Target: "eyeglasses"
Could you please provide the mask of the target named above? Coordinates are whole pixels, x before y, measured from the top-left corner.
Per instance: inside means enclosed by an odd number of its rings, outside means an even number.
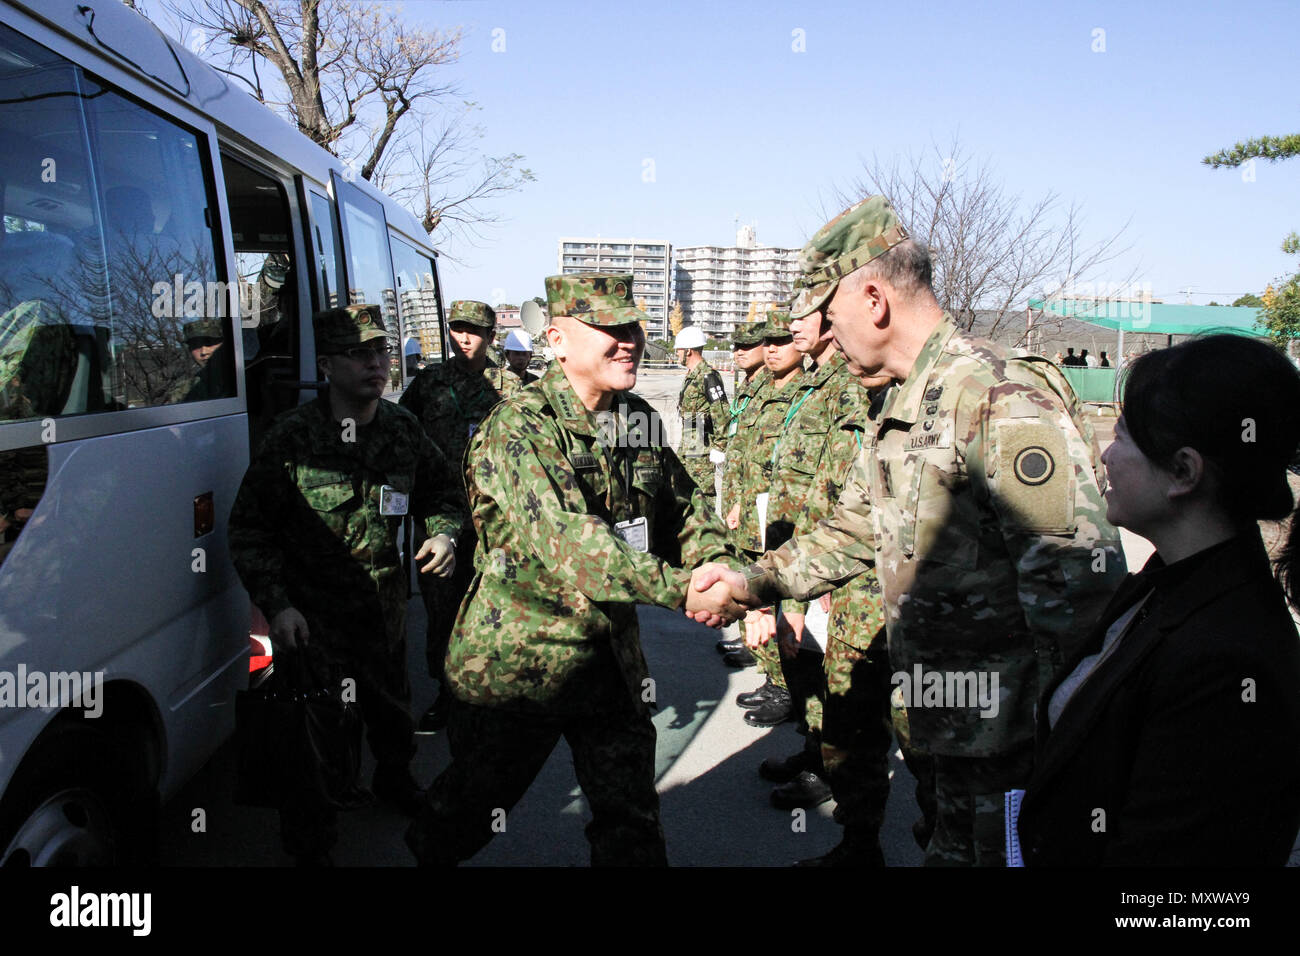
[[[374,361],[381,361],[391,356],[392,352],[391,347],[385,346],[381,348],[365,347],[356,347],[335,352],[331,354],[344,356],[355,362],[362,364]]]

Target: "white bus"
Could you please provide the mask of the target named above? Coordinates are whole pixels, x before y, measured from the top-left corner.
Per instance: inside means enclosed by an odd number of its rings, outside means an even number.
[[[413,215],[364,181],[352,181],[343,165],[118,0],[0,2],[0,576],[0,865],[93,864],[149,860],[158,809],[233,731],[234,692],[248,682],[250,604],[228,558],[225,525],[251,446],[273,415],[313,396],[318,388],[310,315],[341,302],[379,303],[392,339],[395,382],[407,375],[400,343],[416,337],[426,360],[441,360],[447,341],[434,251]]]

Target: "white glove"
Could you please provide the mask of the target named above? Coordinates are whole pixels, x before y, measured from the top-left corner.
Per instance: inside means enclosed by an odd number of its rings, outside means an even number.
[[[725,462],[725,453],[719,451],[715,449],[709,451],[709,459],[711,463],[717,465]]]

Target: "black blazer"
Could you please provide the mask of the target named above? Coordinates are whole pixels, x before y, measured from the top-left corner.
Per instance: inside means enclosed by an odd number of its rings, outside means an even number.
[[[1039,698],[1035,768],[1022,803],[1019,828],[1026,865],[1284,865],[1300,828],[1300,640],[1256,529],[1167,567],[1155,556],[1139,575],[1127,577],[1079,653]],[[1138,597],[1154,587],[1144,615],[1071,698],[1050,733],[1046,716],[1051,693],[1083,656],[1099,651],[1106,630]]]

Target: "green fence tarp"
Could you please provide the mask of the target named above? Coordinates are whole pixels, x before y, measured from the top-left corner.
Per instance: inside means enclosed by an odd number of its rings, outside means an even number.
[[[1109,403],[1114,401],[1114,392],[1117,368],[1060,367],[1081,402]]]
[[[1228,332],[1263,337],[1268,334],[1262,328],[1260,310],[1248,307],[1182,305],[1134,301],[1052,300],[1030,299],[1028,304],[1031,308],[1107,328],[1128,332],[1176,335]]]

